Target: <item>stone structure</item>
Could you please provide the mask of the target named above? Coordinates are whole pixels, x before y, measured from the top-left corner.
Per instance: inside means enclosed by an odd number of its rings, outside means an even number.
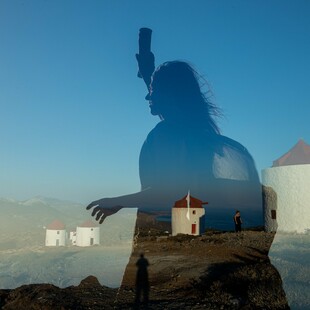
[[[45,245],[48,246],[65,246],[66,244],[66,231],[65,226],[62,222],[58,220],[55,220],[47,226],[46,230],[46,234]]]
[[[193,197],[188,194],[188,195],[178,201],[176,201],[174,206],[172,209],[172,235],[174,236],[178,234],[199,235],[204,232],[205,226],[205,211],[202,205],[208,203],[204,203],[200,200]]]
[[[262,170],[262,180],[263,186],[265,229],[268,231],[276,231],[304,233],[310,229],[310,146],[306,144],[303,140],[300,140],[293,148],[278,159],[273,162],[273,167]]]

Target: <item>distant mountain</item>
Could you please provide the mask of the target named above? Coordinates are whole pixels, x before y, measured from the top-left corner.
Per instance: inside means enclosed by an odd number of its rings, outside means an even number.
[[[7,245],[12,241],[12,245],[17,248],[26,246],[30,244],[34,245],[43,243],[45,236],[45,227],[54,220],[58,219],[65,222],[70,222],[71,217],[68,212],[64,212],[60,209],[55,208],[44,201],[36,198],[30,199],[26,201],[17,201],[10,199],[1,198],[0,201],[0,249],[3,242]]]
[[[2,226],[0,230],[4,228],[10,230],[12,223],[15,230],[17,225],[21,228],[28,229],[31,227],[44,227],[54,220],[57,219],[62,221],[68,225],[76,226],[76,222],[82,221],[89,217],[89,213],[82,204],[50,198],[47,198],[39,196],[23,201],[17,201],[17,200],[1,198],[0,201],[0,211],[1,213],[0,222]]]
[[[0,198],[0,250],[13,247],[18,248],[30,245],[44,245],[46,227],[55,220],[59,220],[64,223],[67,232],[74,231],[77,227],[87,220],[91,220],[97,222],[92,217],[90,211],[86,210],[84,205],[73,202],[60,200],[52,198],[47,198],[40,196],[35,197],[24,201],[19,201],[11,199]],[[123,209],[116,214],[105,219],[104,223],[100,225],[100,232],[102,243],[108,245],[119,243],[128,242],[125,240],[131,240],[134,228],[136,209]]]
[[[28,200],[22,201],[19,203],[26,206],[48,206],[63,213],[71,216],[72,212],[76,212],[78,210],[83,211],[85,210],[85,206],[79,203],[69,201],[65,201],[53,198],[49,198],[41,196],[37,196]]]

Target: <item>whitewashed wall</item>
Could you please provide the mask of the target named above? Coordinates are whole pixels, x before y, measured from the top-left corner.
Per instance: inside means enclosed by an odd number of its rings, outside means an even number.
[[[192,224],[196,224],[196,234],[194,235],[199,235],[200,233],[200,219],[205,213],[205,212],[204,208],[190,208],[189,211],[189,221],[186,215],[188,210],[187,208],[172,208],[172,235],[174,236],[180,233],[183,234],[187,234],[191,235],[192,233]],[[196,214],[193,214],[193,211],[196,211]]]
[[[91,238],[93,238],[93,245],[99,245],[100,243],[100,234],[99,227],[77,227],[76,234],[76,245],[79,246],[90,246],[91,244]]]
[[[51,230],[47,229],[46,232],[45,246],[57,246],[57,240],[59,240],[58,245],[59,246],[65,246],[66,244],[66,230]]]
[[[303,165],[297,165],[274,167],[262,170],[262,181],[263,185],[272,188],[276,195],[277,207],[276,212],[278,231],[304,233],[308,229],[310,229],[310,164]],[[267,204],[265,211],[265,226],[267,231],[273,231],[275,228],[275,221],[271,219],[271,210],[272,206]]]

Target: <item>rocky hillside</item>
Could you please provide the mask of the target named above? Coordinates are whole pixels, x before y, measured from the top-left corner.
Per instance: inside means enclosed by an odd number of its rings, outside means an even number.
[[[260,231],[247,231],[237,234],[230,232],[207,232],[204,236],[196,237],[183,235],[174,237],[163,236],[157,229],[141,229],[134,251],[126,270],[121,288],[113,289],[101,286],[95,277],[89,277],[82,281],[80,285],[61,289],[49,284],[23,286],[14,290],[0,290],[2,309],[25,309],[25,304],[30,309],[60,310],[79,309],[129,309],[133,308],[136,269],[135,262],[143,251],[149,261],[150,297],[149,309],[289,309],[280,277],[276,269],[271,265],[267,255],[274,235]]]

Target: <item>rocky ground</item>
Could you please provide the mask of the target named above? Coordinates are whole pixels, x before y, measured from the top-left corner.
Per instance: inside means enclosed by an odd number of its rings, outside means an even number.
[[[151,286],[150,295],[151,303],[149,309],[282,309],[288,308],[280,277],[276,269],[271,265],[267,254],[274,235],[270,233],[249,230],[238,234],[231,232],[208,232],[204,235],[199,237],[187,236],[165,237],[152,235],[142,231],[126,271],[122,286],[117,297],[117,303],[121,309],[128,309],[132,305],[127,301],[135,299],[133,288],[136,269],[135,264],[140,252],[144,252],[150,262],[149,273]]]
[[[135,264],[141,252],[144,252],[145,256],[149,261],[150,299],[148,309],[288,309],[285,294],[282,288],[280,275],[270,263],[267,254],[274,235],[257,230],[250,230],[240,233],[211,231],[201,236],[196,237],[183,235],[172,237],[164,235],[164,227],[156,228],[139,228],[139,234],[136,239],[134,251],[127,268],[121,289],[114,289],[101,286],[97,279],[91,276],[82,281],[79,286],[74,286],[63,289],[48,284],[26,285],[13,290],[0,290],[0,299],[1,309],[7,310],[30,309],[36,310],[103,309],[133,309],[136,268]]]

